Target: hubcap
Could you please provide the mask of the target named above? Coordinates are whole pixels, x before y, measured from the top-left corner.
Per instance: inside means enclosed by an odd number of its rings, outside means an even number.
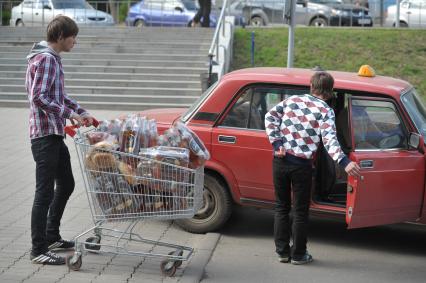
[[[209,189],[205,188],[203,195],[203,205],[199,211],[198,211],[194,217],[194,219],[201,220],[205,220],[211,217],[216,208],[216,199]]]

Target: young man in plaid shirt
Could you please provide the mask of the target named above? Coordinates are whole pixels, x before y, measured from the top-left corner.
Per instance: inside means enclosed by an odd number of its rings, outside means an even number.
[[[30,105],[29,126],[32,153],[36,164],[36,187],[31,219],[32,250],[30,256],[33,263],[56,265],[65,264],[65,259],[52,252],[53,249],[68,249],[74,247],[74,242],[63,240],[60,235],[59,230],[60,222],[67,202],[74,189],[74,180],[71,167],[69,151],[64,142],[64,128],[68,118],[73,123],[83,124],[89,127],[93,122],[93,117],[66,94],[64,90],[64,76],[61,60],[59,53],[68,52],[75,46],[78,27],[73,20],[65,16],[57,16],[49,23],[47,29],[47,40],[34,45],[28,56],[28,66],[26,76],[26,87]]]
[[[281,102],[270,110],[265,117],[265,126],[267,135],[274,149],[273,170],[273,178],[275,190],[276,202],[274,232],[276,251],[281,262],[290,262],[296,264],[303,264],[311,262],[313,258],[307,251],[307,232],[312,181],[312,161],[321,139],[329,155],[350,175],[359,176],[360,168],[355,162],[351,162],[342,151],[336,136],[335,119],[334,111],[324,102],[331,97],[334,84],[334,78],[326,72],[316,72],[311,79],[311,95],[307,94],[302,96],[292,96]],[[294,200],[294,211],[293,228],[291,231],[289,215],[291,208],[291,190],[293,190]],[[290,249],[290,237],[291,233],[293,238],[293,245]]]

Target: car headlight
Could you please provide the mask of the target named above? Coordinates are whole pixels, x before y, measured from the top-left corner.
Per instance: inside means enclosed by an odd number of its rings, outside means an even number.
[[[347,16],[350,14],[346,11],[334,9],[332,9],[332,15],[337,16]]]
[[[83,16],[76,16],[75,19],[76,22],[84,22],[85,21],[85,17]]]

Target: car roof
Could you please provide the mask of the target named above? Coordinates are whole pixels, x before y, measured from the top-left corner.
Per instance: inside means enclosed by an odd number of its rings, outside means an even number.
[[[335,81],[334,88],[344,90],[352,90],[364,92],[377,93],[399,97],[404,90],[412,87],[410,83],[399,79],[384,76],[366,77],[360,76],[356,73],[336,71],[327,71],[332,75]],[[237,70],[227,74],[221,79],[226,80],[239,80],[250,81],[247,83],[273,83],[309,86],[311,76],[316,72],[312,69],[292,68],[286,68],[268,67],[266,68],[250,68]]]

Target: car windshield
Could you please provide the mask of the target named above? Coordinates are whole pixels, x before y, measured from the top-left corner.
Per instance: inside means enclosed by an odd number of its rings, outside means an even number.
[[[53,0],[52,3],[55,9],[93,9],[93,7],[85,1],[83,0]]]
[[[426,114],[425,99],[421,99],[414,88],[413,88],[402,96],[402,101],[408,113],[415,125],[419,132],[423,136],[426,142]]]
[[[217,86],[218,82],[216,82],[210,86],[198,99],[198,100],[194,102],[188,110],[182,117],[182,121],[185,122],[190,118],[193,114],[212,92],[215,88]]]
[[[185,8],[190,11],[194,11],[198,10],[198,7],[195,1],[187,0],[183,0],[182,2]]]

